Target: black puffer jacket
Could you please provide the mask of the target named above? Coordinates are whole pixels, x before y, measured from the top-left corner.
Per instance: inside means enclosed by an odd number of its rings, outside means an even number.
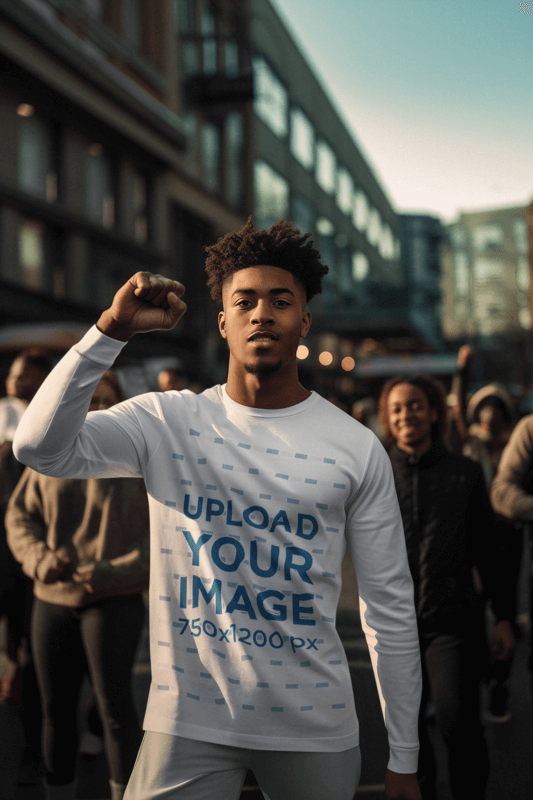
[[[480,466],[468,458],[449,451],[441,443],[434,443],[429,451],[421,455],[409,455],[393,445],[390,452],[398,497],[403,519],[409,563],[414,583],[415,599],[420,633],[427,634],[469,630],[473,620],[479,613],[482,602],[474,589],[472,567],[477,568],[498,621],[513,618],[513,597],[504,575],[498,573],[498,524],[490,502]]]

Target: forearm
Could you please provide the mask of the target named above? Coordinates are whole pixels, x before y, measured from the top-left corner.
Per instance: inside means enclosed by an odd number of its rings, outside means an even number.
[[[45,381],[30,404],[17,430],[13,447],[17,458],[38,472],[56,477],[88,477],[82,461],[76,458],[76,445],[85,422],[92,394],[103,374],[111,365],[124,343],[101,335],[94,327],[76,347],[72,348],[59,363]]]

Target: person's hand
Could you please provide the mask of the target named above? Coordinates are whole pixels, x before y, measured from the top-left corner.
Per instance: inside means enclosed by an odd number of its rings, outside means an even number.
[[[495,656],[498,661],[507,661],[512,655],[516,646],[516,641],[510,620],[502,620],[496,624],[494,630],[492,650]]]
[[[95,568],[95,562],[82,566],[78,566],[72,576],[73,581],[78,584],[83,584],[85,588],[89,593],[94,594],[94,588],[92,584],[92,579]]]
[[[460,370],[464,369],[473,359],[475,355],[475,351],[473,347],[469,345],[464,345],[460,347],[458,352],[457,363],[457,368]]]
[[[171,330],[186,311],[186,304],[180,299],[186,289],[181,283],[169,279],[161,275],[157,275],[147,272],[136,272],[117,292],[109,309],[103,312],[96,326],[104,333],[112,338],[126,341],[136,333],[157,330]]]
[[[421,793],[417,778],[416,773],[407,774],[397,773],[387,769],[385,781],[385,792],[386,800],[422,800]]]
[[[67,578],[71,567],[71,559],[67,557],[60,557],[50,552],[48,558],[43,559],[37,567],[36,574],[38,580],[46,584],[52,583]]]

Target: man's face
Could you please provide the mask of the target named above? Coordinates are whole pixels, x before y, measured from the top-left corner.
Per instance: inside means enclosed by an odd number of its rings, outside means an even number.
[[[273,374],[287,365],[296,361],[296,352],[300,338],[306,335],[310,327],[311,313],[305,309],[306,297],[304,288],[290,272],[278,267],[263,265],[246,268],[236,272],[223,286],[223,310],[219,315],[219,327],[222,337],[227,339],[232,361],[248,373],[263,377]]]
[[[23,358],[17,358],[12,364],[6,380],[6,392],[9,397],[14,397],[29,402],[35,394],[44,380],[47,373],[42,369],[28,362]]]
[[[387,403],[389,427],[398,447],[407,452],[423,452],[431,447],[431,426],[437,419],[437,410],[430,407],[426,394],[421,388],[406,383],[396,385],[390,392]]]

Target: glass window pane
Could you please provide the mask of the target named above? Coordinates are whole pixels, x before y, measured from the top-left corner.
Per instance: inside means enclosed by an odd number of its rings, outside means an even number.
[[[366,196],[362,190],[358,190],[355,194],[354,208],[353,213],[353,222],[357,229],[362,232],[366,230],[368,223],[369,206]]]
[[[22,282],[27,288],[38,290],[43,288],[44,282],[44,268],[45,264],[44,241],[44,224],[31,220],[24,220],[20,226],[19,231],[19,263],[22,275]]]
[[[238,43],[234,40],[230,40],[225,42],[225,70],[227,78],[234,78],[238,77],[240,72]]]
[[[504,271],[502,262],[488,258],[476,258],[474,268],[475,276],[477,284],[482,284],[490,281],[493,279],[502,277]]]
[[[355,282],[363,281],[368,276],[369,270],[369,261],[366,255],[360,252],[358,252],[353,254],[352,259],[352,276]]]
[[[530,274],[529,263],[528,258],[524,257],[520,257],[518,260],[517,275],[517,286],[521,289],[528,290],[530,282]]]
[[[482,252],[488,249],[498,249],[504,238],[504,233],[502,227],[496,224],[488,224],[477,227],[473,232],[473,241],[474,249],[478,252]]]
[[[257,57],[253,61],[254,93],[255,97],[254,104],[255,113],[266,123],[275,134],[281,137],[287,135],[288,94],[285,88],[275,75],[263,58]]]
[[[318,183],[327,193],[331,193],[335,191],[336,181],[336,159],[333,151],[325,141],[319,141],[317,145],[316,179]]]
[[[56,178],[53,169],[52,144],[50,132],[44,121],[35,116],[20,117],[19,164],[18,163],[19,183],[21,188],[35,195],[53,202],[56,198],[52,197],[49,184]]]
[[[291,124],[290,145],[292,154],[297,158],[304,167],[311,168],[314,164],[314,156],[315,136],[312,124],[306,115],[299,109],[291,109]]]
[[[220,160],[219,151],[220,147],[219,136],[219,132],[216,126],[211,124],[206,124],[202,127],[201,134],[201,156],[203,173],[205,185],[209,191],[218,192],[220,188]]]
[[[305,199],[296,197],[293,201],[292,205],[293,215],[293,222],[296,228],[298,228],[302,234],[313,231],[314,223],[314,214],[311,206]]]
[[[86,213],[91,220],[102,225],[107,228],[113,227],[115,214],[112,171],[110,161],[99,144],[94,144],[89,147],[86,178]]]
[[[238,207],[241,205],[243,197],[242,185],[243,179],[243,170],[242,155],[244,126],[242,114],[236,112],[232,112],[227,115],[225,122],[226,189],[226,199],[232,205]]]
[[[282,218],[287,218],[289,199],[289,187],[287,181],[275,171],[264,161],[257,161],[254,166],[255,221],[256,227],[268,229]]]
[[[198,74],[198,47],[195,41],[182,41],[181,49],[182,59],[182,67],[184,80]]]
[[[354,184],[351,176],[345,168],[340,168],[338,175],[337,198],[337,204],[342,211],[347,214],[351,213],[353,208],[354,194]]]
[[[368,216],[368,220],[367,237],[370,243],[374,245],[378,244],[381,234],[381,219],[379,213],[376,209],[370,209]]]
[[[192,33],[194,30],[194,9],[193,0],[173,0],[174,19],[176,25],[181,33],[184,34]]]
[[[456,292],[463,295],[467,294],[469,289],[469,264],[467,255],[463,251],[455,254],[454,260],[455,284]]]
[[[123,0],[122,9],[122,27],[124,39],[130,47],[136,51],[140,51],[141,47],[141,25],[140,0]]]
[[[513,231],[517,250],[521,253],[527,253],[529,248],[528,243],[528,234],[526,221],[523,219],[515,219],[513,223]]]

